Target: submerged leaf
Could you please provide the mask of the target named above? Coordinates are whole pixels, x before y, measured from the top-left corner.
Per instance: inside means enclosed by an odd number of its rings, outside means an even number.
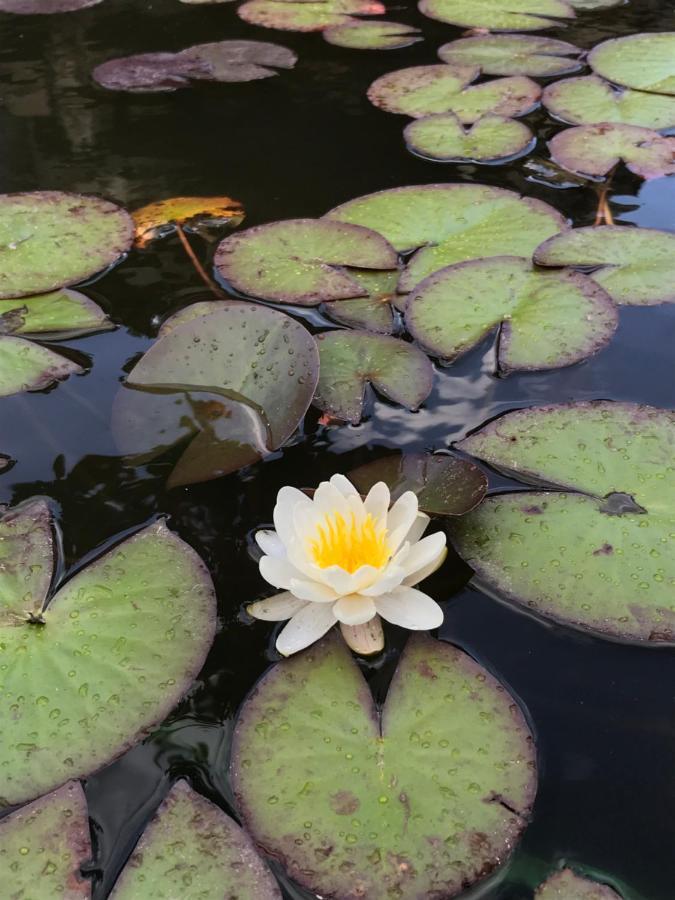
[[[480,28],[492,31],[530,31],[546,29],[556,25],[556,19],[573,18],[575,14],[572,6],[563,0],[511,0],[507,3],[502,0],[421,0],[418,7],[422,13],[432,19],[468,28]]]
[[[335,322],[355,328],[360,328],[382,334],[391,334],[394,330],[394,319],[392,307],[396,294],[399,271],[395,269],[382,271],[353,270],[349,271],[349,276],[368,291],[368,297],[326,302],[321,309]]]
[[[345,24],[331,26],[323,30],[323,37],[327,42],[334,45],[351,49],[399,49],[423,40],[420,30],[412,26],[390,21],[358,21],[354,20]]]
[[[588,62],[596,73],[609,81],[634,89],[664,94],[675,95],[675,32],[636,34],[603,42],[594,48],[589,55]]]
[[[425,158],[442,161],[498,162],[518,156],[530,149],[535,138],[529,128],[524,124],[503,116],[487,114],[480,118],[472,127],[465,129],[454,113],[428,116],[413,121],[404,129],[404,137],[408,149]]]
[[[562,131],[549,142],[549,148],[553,161],[572,172],[595,177],[606,176],[621,160],[633,174],[645,179],[656,178],[675,173],[675,138],[661,136],[658,132],[645,128],[628,125],[604,123],[597,125],[579,126]]]
[[[243,20],[251,24],[274,29],[305,32],[318,31],[334,26],[354,24],[351,16],[360,15],[383,15],[386,11],[384,5],[377,0],[294,0],[248,0],[238,8],[237,13]]]
[[[242,204],[226,196],[212,196],[210,197],[175,197],[148,204],[136,210],[132,214],[136,229],[135,234],[136,246],[143,248],[153,241],[174,232],[176,225],[195,232],[224,227],[235,227],[243,222],[245,214]]]
[[[0,397],[28,391],[39,391],[74,374],[81,374],[84,370],[79,364],[40,345],[21,338],[4,335],[0,335]]]
[[[83,294],[69,289],[64,289],[52,293],[14,299],[0,299],[0,334],[9,334],[33,337],[56,337],[60,338],[80,336],[114,327],[108,317],[98,305]]]
[[[438,53],[442,61],[453,66],[461,65],[479,66],[482,74],[488,75],[544,77],[570,73],[582,67],[578,57],[582,51],[574,45],[563,41],[536,35],[504,34],[486,34],[457,39],[440,47]]]
[[[581,876],[569,868],[565,868],[549,877],[545,882],[538,887],[535,896],[535,900],[621,900],[620,895],[607,885]]]
[[[589,76],[563,80],[549,85],[543,93],[542,101],[552,115],[565,122],[578,125],[584,125],[614,122],[661,130],[675,127],[675,97],[617,88],[597,76]]]

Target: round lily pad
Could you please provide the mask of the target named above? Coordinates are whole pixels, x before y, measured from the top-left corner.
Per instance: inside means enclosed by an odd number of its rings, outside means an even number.
[[[442,45],[437,52],[442,61],[453,66],[479,66],[482,73],[486,75],[545,77],[567,74],[581,68],[579,57],[582,51],[571,43],[537,35],[507,34],[487,34],[463,38]]]
[[[558,24],[555,20],[560,19],[573,18],[575,14],[572,6],[563,0],[511,0],[507,3],[502,0],[421,0],[418,7],[422,13],[432,19],[467,28],[479,28],[491,31],[534,31],[554,27]]]
[[[92,70],[92,79],[102,87],[111,90],[145,93],[174,91],[180,88],[188,87],[195,67],[191,61],[179,61],[176,54],[165,52],[154,52],[111,59],[99,65]]]
[[[235,728],[231,772],[236,801],[245,824],[259,846],[283,862],[290,876],[313,893],[338,898],[362,896],[374,900],[387,900],[392,897],[452,898],[503,863],[527,822],[535,791],[536,773],[532,737],[516,701],[496,679],[458,648],[417,634],[407,642],[381,714],[360,671],[343,641],[330,635],[314,647],[272,668],[244,703]]]
[[[243,20],[251,24],[274,29],[305,32],[320,31],[328,27],[353,24],[351,16],[362,15],[383,15],[386,11],[384,5],[376,0],[303,0],[249,0],[238,8],[237,13]]]
[[[97,5],[103,0],[0,0],[0,12],[30,15],[39,14],[50,14],[72,12]]]
[[[409,291],[425,277],[448,265],[470,259],[507,255],[529,257],[542,240],[568,228],[566,221],[557,211],[543,202],[502,189],[476,184],[434,184],[397,188],[366,195],[338,206],[327,214],[328,218],[364,226],[380,232],[401,254],[421,247],[400,276],[398,289],[401,294]]]
[[[245,212],[241,203],[226,196],[212,196],[208,197],[174,197],[151,203],[136,210],[132,214],[136,229],[135,245],[142,248],[155,241],[175,232],[177,226],[199,233],[222,227],[235,227],[244,221]]]
[[[618,324],[618,313],[612,300],[602,288],[585,275],[571,271],[551,273],[535,271],[528,260],[512,257],[494,257],[465,262],[443,269],[421,282],[410,295],[405,312],[406,326],[415,339],[430,353],[450,363],[475,346],[488,334],[500,325],[497,354],[498,368],[503,372],[555,368],[576,363],[595,353],[609,342]]]
[[[609,81],[634,89],[664,94],[675,95],[675,32],[663,32],[661,33],[636,34],[621,38],[605,41],[594,48],[588,56],[589,63],[596,73]]]
[[[441,161],[499,162],[519,156],[531,149],[535,138],[527,126],[510,118],[488,113],[466,130],[454,113],[428,116],[414,121],[404,129],[404,139],[409,150],[426,158]]]
[[[42,293],[85,280],[110,266],[131,248],[133,237],[133,222],[125,211],[111,202],[94,197],[51,191],[0,195],[0,250],[4,259],[0,274],[0,298],[15,297]]]
[[[323,30],[323,37],[327,42],[334,45],[351,49],[399,49],[423,40],[420,30],[412,26],[390,21],[355,21],[344,24],[332,26]]]
[[[433,368],[425,354],[411,344],[394,338],[362,331],[334,330],[317,336],[320,360],[320,375],[313,404],[332,417],[355,424],[362,419],[366,386],[369,382],[383,397],[415,411],[429,395],[433,381]]]
[[[79,364],[45,347],[22,338],[5,335],[0,335],[0,397],[28,391],[39,391],[74,374],[81,374],[84,370]]]
[[[459,448],[524,481],[557,486],[558,491],[541,489],[494,495],[452,527],[457,550],[474,569],[480,585],[531,612],[606,637],[654,645],[675,640],[675,613],[672,606],[675,563],[669,550],[675,528],[675,412],[627,403],[592,401],[513,411],[460,442]]]
[[[15,299],[0,299],[0,334],[22,335],[32,337],[71,337],[84,335],[113,327],[108,317],[98,305],[83,294],[69,289],[64,289],[51,293]]]
[[[620,124],[605,123],[596,125],[577,126],[560,132],[548,144],[553,161],[571,172],[594,177],[604,176],[622,160],[630,172],[644,179],[656,178],[675,173],[675,138],[665,137],[650,129]]]
[[[344,266],[368,269],[395,269],[398,262],[396,252],[380,234],[362,227],[319,219],[294,219],[258,226],[228,237],[219,244],[214,261],[218,274],[240,292],[263,299],[306,306],[315,305],[328,300],[366,296],[368,291],[344,270]]]
[[[549,239],[535,251],[534,260],[538,265],[559,267],[566,266],[577,267],[590,272],[591,277],[609,293],[616,303],[623,305],[652,305],[666,302],[675,303],[675,234],[654,229],[607,226],[601,228],[591,227],[575,229]]]
[[[350,276],[369,292],[367,297],[327,302],[323,306],[323,311],[336,322],[355,328],[360,328],[382,334],[391,334],[394,330],[394,321],[392,302],[396,295],[399,272],[395,269],[382,271],[350,270]]]
[[[616,88],[597,76],[590,76],[563,80],[549,85],[542,96],[542,101],[552,115],[565,122],[578,125],[586,125],[613,122],[660,130],[675,127],[675,97]]]
[[[376,106],[386,111],[418,118],[434,114],[452,112],[463,124],[470,124],[489,113],[512,117],[525,115],[535,107],[541,95],[541,88],[532,80],[523,76],[515,76],[488,81],[475,86],[468,86],[478,76],[480,69],[475,66],[456,67],[439,64],[424,66],[416,66],[387,73],[374,81],[368,89],[368,98]]]
[[[565,868],[549,877],[544,883],[539,886],[535,894],[535,900],[621,900],[620,895],[609,886],[579,875],[569,868]]]

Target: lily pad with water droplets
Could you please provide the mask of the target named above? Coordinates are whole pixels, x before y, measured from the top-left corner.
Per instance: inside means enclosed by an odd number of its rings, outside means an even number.
[[[569,868],[565,868],[551,876],[542,884],[538,888],[535,894],[535,900],[621,900],[621,896],[609,886],[579,875]]]
[[[327,302],[323,306],[323,311],[336,322],[354,328],[360,328],[382,334],[391,334],[395,328],[392,303],[396,295],[399,273],[396,269],[382,271],[350,270],[350,276],[368,291],[368,297]]]
[[[69,289],[64,289],[52,293],[14,299],[0,299],[0,334],[47,338],[48,337],[61,338],[79,336],[107,329],[113,327],[108,317],[98,305],[83,294]]]
[[[542,101],[552,115],[565,122],[577,125],[585,125],[614,122],[659,130],[675,127],[675,97],[625,89],[616,88],[597,76],[588,76],[563,80],[549,85],[542,96]]]
[[[0,12],[30,15],[39,14],[53,14],[79,11],[99,4],[103,0],[0,0]]]
[[[383,15],[386,10],[384,5],[376,0],[295,0],[249,0],[238,8],[237,13],[245,21],[251,24],[274,29],[305,32],[320,31],[329,27],[354,24],[352,16],[365,15]]]
[[[608,292],[616,303],[623,305],[653,305],[667,302],[675,304],[675,234],[654,229],[607,226],[600,228],[594,227],[578,228],[549,239],[535,251],[534,260],[538,265],[559,267],[566,266],[576,267],[590,272],[590,276]]]
[[[629,125],[605,123],[596,125],[577,126],[560,132],[549,143],[550,156],[557,164],[574,173],[595,177],[606,176],[621,160],[632,173],[644,179],[656,178],[675,173],[675,138],[663,136],[653,130]]]
[[[441,161],[499,162],[521,155],[531,148],[535,139],[528,126],[509,118],[493,114],[484,115],[471,127],[465,129],[454,113],[429,116],[415,120],[404,129],[404,139],[409,150],[425,158]]]
[[[504,415],[458,444],[459,448],[523,481],[557,487],[493,495],[453,526],[454,542],[460,554],[474,568],[480,587],[528,611],[604,637],[653,645],[675,641],[675,564],[670,549],[675,528],[675,412],[621,402],[591,401],[520,410]]]
[[[351,49],[397,49],[405,47],[423,40],[420,30],[412,26],[390,21],[355,21],[345,24],[332,26],[323,30],[323,37],[327,42],[334,45]]]
[[[439,49],[438,54],[442,61],[453,66],[462,65],[479,66],[482,74],[507,76],[518,75],[533,77],[546,77],[566,74],[581,68],[579,57],[582,51],[571,43],[537,35],[505,34],[486,34],[459,39],[443,45]]]
[[[433,367],[425,355],[413,345],[398,339],[362,331],[333,330],[317,336],[320,360],[320,375],[313,404],[330,416],[357,425],[363,414],[366,386],[370,383],[383,397],[415,411],[429,395],[433,381]]]
[[[671,95],[675,95],[675,32],[660,32],[662,33],[635,34],[603,42],[594,48],[589,55],[588,62],[596,73],[611,82],[638,90]]]
[[[283,862],[290,876],[313,893],[342,900],[359,896],[377,900],[394,897],[452,898],[505,861],[527,822],[536,787],[536,769],[532,737],[517,702],[497,680],[460,649],[418,634],[406,644],[381,713],[376,707],[367,684],[343,641],[330,636],[292,659],[274,666],[260,681],[242,707],[235,730],[231,770],[235,798],[245,824],[258,845]]]
[[[245,215],[243,206],[237,201],[225,196],[209,197],[174,197],[148,204],[131,213],[135,224],[135,245],[142,248],[155,241],[175,232],[177,226],[199,233],[226,226],[232,228],[242,223]]]
[[[40,391],[74,374],[81,374],[84,370],[79,364],[45,347],[31,341],[8,335],[0,335],[0,397],[8,396],[28,391]]]
[[[483,0],[421,0],[418,7],[422,13],[432,19],[467,28],[478,28],[490,31],[534,31],[553,27],[559,23],[555,20],[573,18],[575,14],[572,6],[563,0]]]

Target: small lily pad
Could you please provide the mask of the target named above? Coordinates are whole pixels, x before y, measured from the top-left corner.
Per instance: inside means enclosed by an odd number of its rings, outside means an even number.
[[[113,264],[130,249],[133,238],[133,222],[125,211],[111,202],[94,197],[51,191],[0,195],[0,250],[4,259],[0,275],[0,298],[12,298],[47,292],[88,279]]]
[[[30,15],[39,14],[52,14],[79,11],[99,4],[103,0],[0,0],[0,12]]]
[[[535,900],[621,900],[620,895],[607,885],[581,876],[569,868],[565,868],[549,877],[544,883],[539,886],[535,894]]]
[[[155,241],[175,232],[176,226],[199,233],[222,227],[235,227],[243,222],[245,214],[243,206],[237,201],[225,196],[209,197],[175,197],[148,204],[134,211],[132,215],[135,225],[135,245],[142,248]]]
[[[360,896],[378,900],[395,896],[420,898],[453,897],[503,863],[527,822],[535,791],[536,769],[532,738],[520,708],[505,687],[461,650],[425,636],[415,635],[406,644],[381,714],[375,705],[366,682],[343,641],[332,636],[296,656],[273,667],[258,684],[241,709],[234,735],[231,774],[237,805],[256,843],[284,864],[290,876],[313,893],[334,897]]]
[[[352,16],[363,15],[383,15],[386,11],[385,6],[376,0],[313,0],[249,0],[238,8],[237,13],[243,20],[251,24],[274,29],[305,32],[320,31],[329,27],[353,24]]]
[[[589,55],[588,62],[596,73],[611,82],[638,90],[671,95],[675,95],[675,32],[664,32],[660,33],[636,34],[603,42],[594,48]]]
[[[80,336],[114,327],[108,317],[99,306],[83,294],[69,289],[63,289],[52,293],[14,299],[0,299],[0,334],[47,338],[48,337],[60,338]]]
[[[390,21],[355,21],[344,24],[332,26],[323,30],[323,37],[327,42],[334,45],[351,49],[399,49],[423,40],[420,30],[412,26]]]
[[[675,234],[653,229],[614,226],[578,228],[554,237],[545,242],[535,251],[534,260],[538,265],[559,267],[566,266],[577,267],[590,272],[590,276],[606,290],[616,303],[623,305],[651,305],[663,303],[675,303]]]
[[[334,321],[347,326],[383,334],[391,334],[395,330],[392,303],[396,296],[399,273],[397,269],[381,271],[351,270],[348,275],[368,291],[368,297],[327,302],[323,306],[323,311]]]
[[[578,70],[581,66],[579,59],[582,51],[572,43],[536,35],[504,34],[486,34],[459,39],[443,45],[439,49],[438,54],[442,61],[453,66],[461,65],[479,66],[482,74],[488,75],[546,77],[566,74]]]
[[[217,272],[238,291],[257,298],[298,305],[309,306],[331,300],[366,296],[368,291],[345,271],[344,266],[368,269],[395,269],[398,262],[396,252],[380,234],[362,227],[324,220],[294,219],[258,226],[228,237],[219,244],[214,261]]]
[[[63,380],[73,374],[81,374],[84,370],[79,364],[45,347],[22,338],[5,335],[0,335],[0,397],[8,396],[18,393],[43,390],[58,381]]]
[[[535,271],[528,260],[512,257],[495,257],[465,262],[443,269],[421,282],[410,295],[405,312],[406,326],[415,339],[429,352],[450,363],[475,346],[489,333],[500,326],[497,355],[499,369],[503,372],[555,368],[579,362],[596,352],[608,343],[617,327],[618,313],[610,297],[599,285],[583,274],[568,271],[551,273]]]
[[[548,85],[542,97],[542,101],[552,115],[565,122],[577,125],[589,125],[603,123],[619,123],[660,130],[675,127],[675,97],[625,89],[616,88],[597,76],[589,76],[564,80]]]
[[[575,14],[572,6],[563,0],[511,0],[507,3],[502,0],[421,0],[418,6],[422,13],[432,19],[467,28],[479,28],[491,31],[533,31],[555,27],[558,19],[573,18]]]
[[[656,131],[629,125],[605,123],[596,125],[577,126],[560,132],[549,143],[550,156],[557,164],[574,173],[595,177],[606,176],[621,160],[633,174],[645,179],[656,178],[675,173],[675,138],[663,137]]]
[[[409,150],[426,158],[441,161],[499,162],[521,155],[531,148],[535,139],[527,126],[510,118],[488,113],[466,130],[454,113],[429,116],[415,120],[404,129],[404,139]]]

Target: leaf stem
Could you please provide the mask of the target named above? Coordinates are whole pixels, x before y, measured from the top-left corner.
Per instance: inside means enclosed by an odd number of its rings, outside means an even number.
[[[606,180],[602,186],[597,192],[598,198],[598,206],[594,226],[607,225],[614,226],[614,221],[608,199],[608,194],[617,166],[615,165],[608,174]]]
[[[217,299],[228,299],[224,291],[221,290],[210,277],[195,254],[181,225],[175,222],[175,227],[179,238],[183,247],[191,262],[201,279]]]

